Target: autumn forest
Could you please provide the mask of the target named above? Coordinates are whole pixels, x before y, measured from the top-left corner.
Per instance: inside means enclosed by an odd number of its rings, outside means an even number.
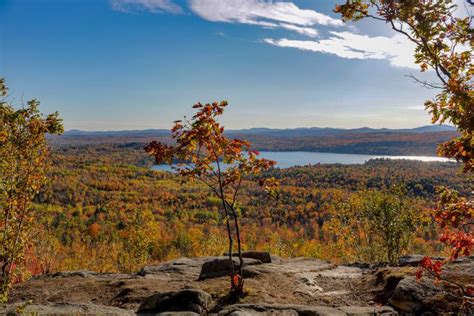
[[[88,145],[54,148],[52,155],[54,163],[49,188],[36,197],[34,207],[37,211],[35,238],[28,258],[30,269],[36,273],[48,273],[66,270],[90,269],[105,272],[119,271],[126,272],[134,271],[147,264],[184,256],[190,257],[218,255],[225,252],[226,244],[222,217],[219,213],[220,203],[205,186],[190,182],[183,183],[175,174],[150,170],[151,161],[142,150],[116,145]],[[448,186],[466,195],[472,190],[473,179],[460,173],[457,163],[375,160],[362,165],[322,165],[269,170],[266,174],[280,180],[280,195],[278,199],[272,199],[258,189],[257,185],[244,182],[239,209],[242,219],[244,249],[267,250],[284,257],[301,256],[335,260],[339,262],[376,262],[388,260],[384,244],[384,234],[403,234],[403,242],[399,255],[409,253],[423,253],[440,256],[448,251],[437,238],[439,232],[430,211],[436,205],[436,187]],[[391,198],[401,207],[393,218],[373,217],[368,213],[358,213],[365,203],[376,203],[379,198]],[[396,223],[403,232],[384,232],[380,227]],[[400,211],[408,222],[399,222]]]

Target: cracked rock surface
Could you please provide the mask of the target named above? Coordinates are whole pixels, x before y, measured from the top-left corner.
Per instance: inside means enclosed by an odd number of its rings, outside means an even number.
[[[96,315],[132,315],[138,313],[144,315],[190,315],[205,314],[228,315],[395,315],[399,312],[435,314],[444,311],[454,311],[458,304],[448,297],[428,278],[421,283],[413,279],[417,268],[413,262],[419,258],[404,258],[411,262],[396,267],[361,265],[339,265],[323,260],[304,258],[281,259],[271,255],[272,260],[268,264],[256,259],[246,258],[247,277],[244,285],[249,294],[237,302],[229,302],[224,299],[228,293],[230,279],[225,274],[225,257],[182,258],[142,268],[138,273],[126,274],[98,273],[87,271],[71,271],[36,277],[24,283],[15,285],[11,292],[9,304],[0,306],[0,314],[15,314],[19,306],[30,314],[45,315]],[[455,263],[446,271],[446,275],[452,277],[463,284],[474,284],[474,269],[473,260],[468,258]],[[212,272],[207,279],[199,279],[205,266]]]

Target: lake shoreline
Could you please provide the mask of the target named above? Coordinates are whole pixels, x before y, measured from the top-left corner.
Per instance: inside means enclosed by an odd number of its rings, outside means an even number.
[[[260,151],[260,158],[264,158],[277,161],[275,168],[287,169],[285,168],[308,166],[322,164],[332,165],[330,164],[341,165],[365,164],[368,161],[377,159],[398,160],[408,160],[426,162],[456,162],[453,160],[442,157],[432,156],[386,155],[376,155],[354,154],[320,152],[301,151]],[[173,171],[171,165],[161,164],[159,165],[153,165],[151,169],[162,171]]]

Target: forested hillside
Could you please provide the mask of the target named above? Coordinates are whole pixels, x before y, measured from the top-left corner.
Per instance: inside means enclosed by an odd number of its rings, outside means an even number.
[[[184,256],[218,255],[225,251],[225,238],[218,200],[211,196],[206,188],[196,183],[183,183],[174,174],[149,170],[152,161],[141,150],[121,145],[82,146],[58,148],[53,153],[54,164],[48,190],[37,197],[35,206],[38,216],[32,253],[28,255],[30,270],[39,273],[67,270],[86,269],[97,271],[133,271],[146,264]],[[408,214],[416,227],[402,252],[414,253],[443,254],[443,248],[437,240],[437,230],[433,224],[429,210],[434,204],[436,186],[447,185],[464,193],[471,191],[473,182],[469,176],[459,174],[459,165],[452,163],[426,163],[414,161],[375,160],[362,165],[324,165],[271,170],[268,174],[276,177],[281,183],[279,199],[271,199],[253,184],[244,181],[239,208],[242,218],[244,249],[264,249],[281,256],[303,256],[330,259],[341,262],[366,261],[387,261],[380,229],[374,229],[364,236],[359,234],[378,219],[367,217],[362,212],[364,201],[376,201],[380,194],[396,198],[404,205],[409,205]],[[404,191],[401,195],[396,192],[396,186]]]
[[[255,149],[266,151],[304,151],[384,155],[413,155],[436,156],[437,145],[454,137],[458,133],[442,126],[437,128],[424,128],[404,130],[372,129],[341,130],[335,129],[297,129],[279,130],[265,129],[233,130],[226,133],[229,137],[250,140]],[[50,137],[50,142],[56,146],[67,146],[105,143],[131,147],[138,149],[153,140],[159,140],[166,143],[172,143],[168,130],[145,130],[141,131],[95,132],[71,131],[59,136]]]

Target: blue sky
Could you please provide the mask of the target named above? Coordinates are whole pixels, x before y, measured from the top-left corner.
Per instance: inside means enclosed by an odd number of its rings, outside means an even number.
[[[67,129],[106,130],[168,128],[172,121],[191,114],[191,105],[198,101],[204,102],[226,99],[231,103],[222,122],[229,128],[270,127],[375,127],[402,128],[429,124],[429,117],[423,110],[423,101],[433,95],[433,91],[422,88],[405,75],[419,73],[411,58],[411,45],[393,33],[383,24],[368,21],[352,25],[343,25],[331,10],[337,1],[327,0],[289,1],[238,0],[0,0],[0,75],[5,77],[16,102],[33,97],[42,101],[42,112],[60,111]]]

